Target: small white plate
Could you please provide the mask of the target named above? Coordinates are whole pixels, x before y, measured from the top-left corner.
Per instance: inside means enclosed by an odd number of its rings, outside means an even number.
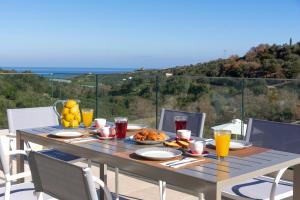
[[[229,148],[233,150],[247,148],[252,146],[252,143],[244,141],[238,140],[231,140],[230,142],[230,146]],[[208,144],[214,146],[215,148],[215,140],[211,140],[213,141],[208,142]]]
[[[202,154],[195,154],[191,153],[191,151],[190,150],[186,150],[185,153],[187,155],[193,157],[203,157],[208,155],[210,153],[207,151],[203,151]]]
[[[158,147],[154,147],[152,148],[146,148],[140,149],[135,151],[136,154],[144,158],[151,160],[166,160],[178,157],[178,156],[182,155],[182,152],[178,150],[171,148]]]
[[[84,134],[80,132],[74,131],[60,131],[58,132],[57,132],[50,134],[56,137],[65,138],[75,138],[83,136]]]
[[[147,126],[143,124],[128,124],[127,126],[127,130],[139,130],[145,128],[147,128]]]
[[[101,140],[111,140],[115,138],[115,136],[104,137],[100,136],[97,135],[96,137]]]

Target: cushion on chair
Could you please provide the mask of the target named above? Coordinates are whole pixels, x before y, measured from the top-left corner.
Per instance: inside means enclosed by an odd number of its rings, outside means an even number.
[[[34,186],[32,182],[27,182],[25,183],[12,185],[11,189],[11,193],[10,200],[35,200],[38,198],[33,194],[34,190]],[[0,200],[2,200],[4,199],[5,191],[5,187],[1,187],[0,190]],[[43,193],[44,200],[51,199],[49,198],[54,199],[48,195],[44,194]]]
[[[267,177],[265,176],[260,176],[262,177],[252,179],[242,182],[239,184],[232,187],[226,189],[222,191],[222,196],[227,197],[233,199],[258,199],[269,200],[269,198],[274,178]],[[292,196],[293,194],[293,186],[291,182],[285,181],[280,181],[276,190],[276,195],[277,199],[281,199]]]
[[[41,153],[50,157],[51,157],[68,162],[77,160],[81,159],[80,157],[67,153],[63,152],[53,149],[46,149],[48,150],[43,150],[38,152]]]

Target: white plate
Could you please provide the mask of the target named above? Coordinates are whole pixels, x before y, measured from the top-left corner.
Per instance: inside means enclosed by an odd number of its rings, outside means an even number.
[[[128,124],[127,126],[127,130],[138,130],[148,127],[146,125],[142,124]]]
[[[52,135],[57,137],[64,138],[74,138],[83,136],[83,133],[75,131],[60,131],[58,132],[52,133]]]
[[[230,146],[229,148],[233,150],[237,149],[241,149],[249,147],[253,146],[252,145],[252,143],[238,140],[231,140],[230,142]],[[213,140],[208,143],[209,144],[213,146],[215,146],[215,140]]]
[[[139,144],[143,144],[147,145],[158,144],[162,143],[170,138],[167,134],[166,137],[166,139],[162,141],[145,140],[143,141],[135,140],[133,135],[129,137],[128,138],[128,139]]]
[[[178,150],[171,148],[158,147],[154,147],[152,148],[146,148],[140,149],[135,151],[136,154],[144,158],[151,160],[166,160],[178,157],[178,156],[182,155],[182,152]]]

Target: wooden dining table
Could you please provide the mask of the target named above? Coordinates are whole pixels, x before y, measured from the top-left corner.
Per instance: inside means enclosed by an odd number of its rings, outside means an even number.
[[[221,200],[222,189],[238,184],[243,181],[263,175],[278,171],[283,168],[289,167],[293,167],[294,173],[294,194],[293,199],[300,200],[300,155],[291,153],[256,147],[250,147],[245,149],[230,151],[229,156],[222,160],[216,159],[213,149],[207,149],[210,154],[204,158],[199,158],[198,162],[195,162],[176,169],[162,165],[162,161],[157,161],[145,160],[133,153],[138,149],[149,147],[149,145],[140,145],[128,139],[99,140],[99,139],[81,141],[77,140],[68,140],[51,137],[51,133],[61,130],[61,127],[41,127],[43,128],[26,129],[17,131],[17,149],[24,149],[24,142],[27,141],[42,145],[48,148],[54,148],[61,151],[72,154],[95,161],[100,164],[100,177],[105,183],[107,180],[107,166],[116,167],[123,171],[157,181],[162,180],[180,190],[198,197],[203,194],[207,200]],[[22,155],[17,158],[17,172],[24,172],[24,159]],[[175,137],[171,133],[169,137]],[[194,138],[198,141],[202,138]],[[164,146],[161,144],[154,146]],[[83,129],[80,131],[87,131]]]

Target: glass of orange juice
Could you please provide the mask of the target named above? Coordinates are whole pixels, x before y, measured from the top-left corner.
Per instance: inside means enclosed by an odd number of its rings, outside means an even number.
[[[218,158],[218,159],[223,158],[227,156],[228,156],[229,151],[229,147],[231,138],[231,131],[225,130],[217,130],[215,131],[214,132],[215,143],[216,149],[216,154]]]
[[[93,118],[93,109],[92,109],[84,108],[86,109],[82,109],[82,118],[84,126],[84,127],[88,128],[92,126]]]

